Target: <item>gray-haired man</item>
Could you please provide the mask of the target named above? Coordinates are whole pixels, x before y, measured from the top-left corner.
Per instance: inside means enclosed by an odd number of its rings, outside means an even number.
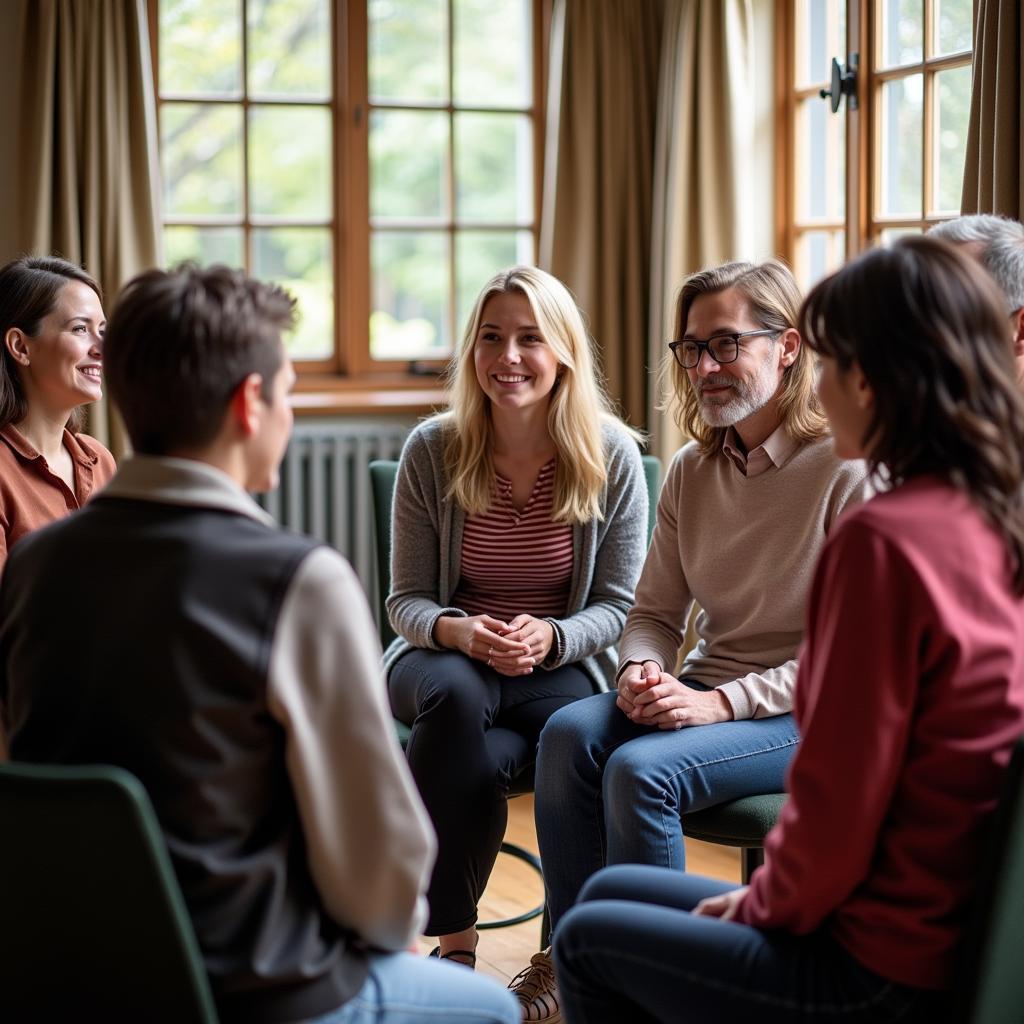
[[[931,236],[962,247],[978,260],[988,270],[1004,294],[1014,333],[1014,350],[1017,361],[1019,379],[1024,380],[1024,225],[1009,218],[988,214],[964,215],[939,224],[928,231]]]

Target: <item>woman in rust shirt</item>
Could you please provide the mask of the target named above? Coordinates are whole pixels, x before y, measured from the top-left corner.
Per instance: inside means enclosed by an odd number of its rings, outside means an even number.
[[[81,406],[101,398],[102,341],[105,322],[99,285],[77,265],[56,257],[23,257],[0,268],[0,328],[3,344],[0,354],[0,571],[11,546],[27,533],[80,507],[112,477],[115,465],[110,452],[94,438],[79,432],[83,418]]]

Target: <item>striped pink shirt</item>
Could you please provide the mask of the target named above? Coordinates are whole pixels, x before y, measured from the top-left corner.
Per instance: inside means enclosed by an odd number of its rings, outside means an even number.
[[[540,471],[528,501],[521,511],[514,506],[511,497],[511,482],[497,473],[490,507],[484,515],[467,515],[463,536],[460,580],[451,603],[471,615],[488,614],[506,622],[521,614],[558,617],[566,614],[572,577],[573,557],[572,526],[551,521],[555,464],[554,457]]]

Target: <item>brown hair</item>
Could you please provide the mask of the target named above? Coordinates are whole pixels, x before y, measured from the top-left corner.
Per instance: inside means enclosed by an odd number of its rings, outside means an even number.
[[[31,339],[38,334],[42,320],[55,309],[60,292],[71,281],[78,281],[93,290],[102,303],[102,292],[97,282],[78,265],[57,256],[39,257],[24,256],[7,263],[0,271],[0,338],[5,338],[9,329],[16,328]],[[2,344],[0,356],[0,428],[22,421],[28,413],[28,403],[21,380],[18,366],[8,350],[6,344]],[[84,423],[84,413],[80,407],[73,410],[67,428],[73,432],[81,430]]]
[[[112,399],[119,408],[135,451],[159,455],[199,448],[211,442],[219,432],[227,406],[239,385],[253,372],[262,375],[261,395],[270,402],[273,379],[284,361],[280,333],[293,325],[295,301],[284,289],[246,277],[242,272],[217,265],[202,269],[188,263],[170,271],[152,270],[135,277],[122,291],[107,327],[104,350],[105,371]]]
[[[894,485],[924,474],[943,478],[970,496],[988,522],[1004,537],[1016,591],[1024,594],[1024,399],[1019,388],[1003,297],[980,265],[946,243],[930,237],[906,237],[890,248],[869,251],[817,285],[809,294],[800,313],[801,331],[808,347],[835,360],[841,373],[857,363],[874,392],[873,414],[862,441],[872,472],[883,466]]]
[[[789,268],[779,260],[768,260],[758,264],[740,261],[732,261],[694,273],[683,282],[677,297],[674,318],[674,339],[683,339],[691,306],[699,296],[718,293],[734,288],[747,299],[752,317],[763,328],[781,332],[796,327],[801,293]],[[814,357],[801,346],[793,363],[784,368],[779,391],[779,413],[791,436],[800,441],[814,440],[828,433],[828,424],[816,397]],[[701,416],[699,400],[685,371],[668,351],[663,361],[660,378],[664,399],[661,409],[670,409],[682,433],[697,440],[701,454],[710,455],[720,450],[725,428],[708,425]]]

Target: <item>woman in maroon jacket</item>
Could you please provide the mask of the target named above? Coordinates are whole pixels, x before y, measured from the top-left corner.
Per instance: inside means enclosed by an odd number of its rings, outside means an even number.
[[[866,459],[885,482],[883,493],[843,516],[823,549],[816,572],[793,709],[803,736],[787,781],[791,799],[766,843],[767,861],[747,889],[650,867],[614,867],[595,876],[557,932],[555,958],[567,1021],[906,1021],[937,1012],[953,979],[958,949],[982,855],[984,826],[997,801],[1011,750],[1024,725],[1024,400],[1017,386],[1008,326],[998,293],[979,267],[939,241],[919,237],[865,254],[812,290],[801,313],[801,335],[821,356],[819,395],[831,422],[838,455]]]

